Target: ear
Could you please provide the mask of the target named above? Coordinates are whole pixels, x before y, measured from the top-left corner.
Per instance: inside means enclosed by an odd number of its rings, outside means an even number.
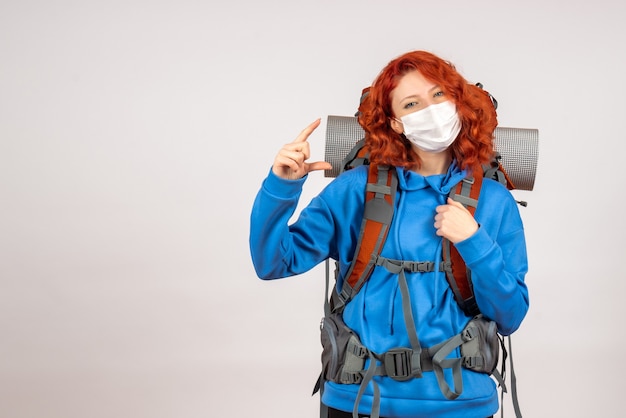
[[[395,118],[390,118],[390,125],[393,130],[398,134],[402,134],[404,131],[404,129],[403,125],[400,121]]]

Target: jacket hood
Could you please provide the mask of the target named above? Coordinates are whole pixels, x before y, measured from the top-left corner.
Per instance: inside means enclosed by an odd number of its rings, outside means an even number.
[[[428,176],[424,176],[411,170],[406,170],[400,167],[397,168],[398,180],[398,187],[403,190],[412,191],[430,187],[442,195],[448,195],[451,189],[455,186],[467,176],[467,170],[461,170],[453,160],[445,174],[441,174]]]

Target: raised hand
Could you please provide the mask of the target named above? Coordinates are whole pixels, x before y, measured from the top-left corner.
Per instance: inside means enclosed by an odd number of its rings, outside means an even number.
[[[272,169],[275,175],[281,178],[295,180],[303,177],[311,171],[332,169],[332,165],[324,161],[320,161],[309,163],[307,161],[310,156],[310,151],[308,138],[311,134],[320,124],[320,119],[317,119],[303,130],[294,141],[283,146],[275,158]]]

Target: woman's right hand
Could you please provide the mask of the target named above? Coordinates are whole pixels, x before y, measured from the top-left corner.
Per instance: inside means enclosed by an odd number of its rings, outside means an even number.
[[[332,169],[332,165],[324,161],[319,161],[310,163],[306,162],[310,156],[310,151],[308,138],[311,134],[320,124],[321,120],[317,119],[303,130],[294,141],[283,146],[275,158],[272,170],[275,175],[282,178],[292,180],[300,179],[312,171],[321,170],[328,170]]]

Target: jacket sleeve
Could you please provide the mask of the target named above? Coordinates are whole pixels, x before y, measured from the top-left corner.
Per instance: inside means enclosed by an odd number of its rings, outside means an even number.
[[[478,204],[484,206],[479,214],[478,210],[475,217],[481,226],[473,236],[455,245],[470,270],[477,304],[484,315],[496,322],[501,333],[506,336],[518,329],[529,308],[529,297],[525,279],[528,268],[527,253],[523,226],[516,203],[508,190],[503,188],[499,189],[499,184],[486,193],[481,190],[481,200],[484,194],[491,197]]]
[[[261,279],[276,279],[304,273],[329,257],[330,245],[334,231],[333,217],[323,199],[318,196],[301,212],[296,223],[289,223],[296,210],[306,177],[298,180],[286,180],[275,175],[270,171],[255,199],[251,215],[249,241],[252,260],[257,274]]]

